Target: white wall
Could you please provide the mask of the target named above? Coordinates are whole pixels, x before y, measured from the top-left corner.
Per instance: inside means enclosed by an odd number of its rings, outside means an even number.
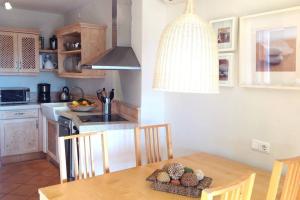
[[[61,88],[66,85],[66,81],[63,79],[57,77],[54,73],[49,73],[43,72],[36,76],[0,76],[0,87],[29,87],[31,92],[37,92],[37,84],[42,83],[47,83],[51,84],[51,91],[54,92],[61,91]]]
[[[171,123],[173,127],[173,137],[174,141],[175,155],[181,155],[199,151],[205,151],[221,155],[257,166],[268,169],[272,168],[273,160],[277,158],[284,158],[300,154],[300,148],[299,144],[300,138],[299,130],[300,92],[296,91],[257,89],[245,89],[237,87],[231,88],[221,88],[220,95],[176,94],[165,93],[165,119]],[[198,0],[198,12],[204,19],[210,19],[234,16],[239,16],[276,9],[286,8],[291,6],[300,5],[299,0],[267,0],[263,1],[255,0],[250,1],[246,0],[228,0],[224,1],[214,0]],[[250,150],[250,143],[253,138],[263,140],[271,143],[271,151],[270,155],[263,154]],[[165,24],[182,12],[184,6],[164,6],[168,15],[166,19]],[[153,45],[158,45],[157,40],[153,39]],[[160,30],[161,26],[157,26],[155,30]],[[158,21],[158,18],[153,18],[153,21]],[[153,53],[147,54],[153,58]],[[153,0],[156,2],[160,0]]]
[[[156,92],[152,90],[152,83],[154,71],[155,59],[159,41],[161,33],[165,26],[165,19],[167,15],[165,7],[162,1],[154,0],[134,0],[135,4],[140,6],[136,12],[141,12],[141,18],[142,22],[140,24],[143,28],[137,32],[140,32],[142,37],[142,44],[139,55],[141,56],[142,66],[142,102],[141,113],[142,123],[153,123],[160,122],[164,120],[164,95],[160,92]],[[138,48],[137,42],[134,42]]]
[[[19,9],[15,9],[8,11],[1,7],[0,8],[0,26],[6,27],[25,28],[34,29],[38,29],[45,38],[46,47],[48,47],[48,43],[49,39],[54,33],[55,29],[64,26],[64,19],[63,15],[55,14],[33,11]],[[59,78],[53,74],[47,73],[41,73],[37,76],[0,76],[0,87],[19,87],[21,86],[30,87],[31,91],[35,92],[37,88],[38,83],[44,82],[52,84],[52,91],[59,91],[66,84],[65,80]]]
[[[51,37],[54,33],[55,29],[62,27],[64,24],[64,16],[62,15],[50,13],[35,11],[19,9],[15,9],[15,8],[9,11],[6,10],[2,7],[0,7],[0,26],[9,27],[21,28],[38,29],[41,33],[41,35],[45,37],[45,43],[46,47],[49,47],[49,37]]]

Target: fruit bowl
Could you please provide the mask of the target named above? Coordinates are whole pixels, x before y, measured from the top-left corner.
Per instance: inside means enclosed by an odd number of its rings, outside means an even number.
[[[89,112],[94,111],[97,107],[98,106],[94,103],[89,101],[90,100],[83,99],[79,99],[79,100],[71,102],[72,103],[68,103],[68,107],[71,108],[69,109],[75,112]]]

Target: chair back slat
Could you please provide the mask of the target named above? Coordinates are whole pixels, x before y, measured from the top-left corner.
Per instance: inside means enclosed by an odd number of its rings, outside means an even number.
[[[93,134],[73,135],[59,138],[59,147],[60,167],[60,171],[61,183],[68,182],[67,177],[66,150],[65,152],[66,146],[66,141],[70,141],[72,145],[71,152],[72,157],[71,157],[73,165],[72,171],[72,175],[74,175],[75,180],[89,178],[95,176],[95,158],[94,158],[92,138],[100,138],[101,142],[102,150],[102,157],[103,169],[104,173],[109,173],[109,169],[108,148],[106,134],[104,133],[95,133]]]
[[[61,183],[67,182],[67,171],[66,158],[65,151],[66,153],[65,148],[65,142],[64,138],[60,137],[58,140],[59,150],[59,155],[60,167],[60,171]]]
[[[300,170],[299,165],[300,167],[300,162],[296,163],[292,163],[288,164],[288,171],[286,175],[282,193],[281,198],[281,200],[285,199],[289,199],[293,200],[296,199],[298,192],[300,188],[300,177],[299,179]]]
[[[74,164],[74,171],[75,179],[79,179],[79,173],[78,158],[78,153],[77,138],[73,138],[72,141],[72,147],[73,151],[72,149],[73,155],[72,153]]]
[[[102,134],[101,137],[102,141],[102,145],[103,161],[103,167],[104,173],[109,173],[110,171],[109,166],[108,153],[108,149],[107,138],[106,134]]]
[[[275,161],[270,181],[269,188],[267,196],[267,200],[276,200],[277,198],[281,179],[284,165],[285,166],[287,166],[287,173],[286,173],[281,193],[280,200],[298,200],[300,196],[300,157],[296,157],[296,158]]]
[[[222,200],[250,200],[251,198],[254,183],[255,179],[255,173],[252,174],[247,176],[241,179],[236,181],[237,182],[228,186],[203,190],[201,198],[201,200],[212,200],[216,197],[217,197]]]
[[[86,163],[85,156],[85,150],[84,137],[79,137],[78,141],[79,143],[79,169],[81,173],[80,172],[81,176],[80,179],[86,179],[87,177]]]
[[[161,153],[160,134],[160,130],[163,129],[165,130],[166,138],[167,145],[168,159],[173,159],[172,143],[170,130],[170,126],[167,124],[160,124],[158,125],[152,125],[137,127],[135,130],[135,137],[136,159],[136,165],[139,166],[141,165],[141,144],[140,140],[141,136],[141,133],[144,133],[145,139],[145,147],[146,151],[147,163],[161,162],[162,158]]]

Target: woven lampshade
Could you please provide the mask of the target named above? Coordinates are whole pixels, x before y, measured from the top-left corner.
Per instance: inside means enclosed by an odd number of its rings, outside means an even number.
[[[194,4],[193,0],[187,0],[187,7],[185,13],[169,25],[166,28],[162,35],[158,51],[154,79],[153,88],[159,90],[172,92],[193,93],[219,93],[219,76],[218,59],[217,38],[211,26],[194,13]]]

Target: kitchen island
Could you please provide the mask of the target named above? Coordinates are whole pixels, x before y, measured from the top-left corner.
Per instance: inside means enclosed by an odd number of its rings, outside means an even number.
[[[57,114],[68,119],[72,120],[74,126],[76,126],[80,134],[98,132],[114,130],[118,130],[133,129],[137,126],[138,122],[137,120],[134,120],[127,117],[121,114],[115,114],[111,116],[120,116],[120,120],[116,120],[112,121],[108,119],[106,120],[102,120],[92,122],[89,120],[82,120],[81,116],[82,117],[86,119],[91,116],[105,118],[109,118],[110,117],[104,115],[100,112],[84,112],[80,113],[80,112],[64,111],[62,111]]]

